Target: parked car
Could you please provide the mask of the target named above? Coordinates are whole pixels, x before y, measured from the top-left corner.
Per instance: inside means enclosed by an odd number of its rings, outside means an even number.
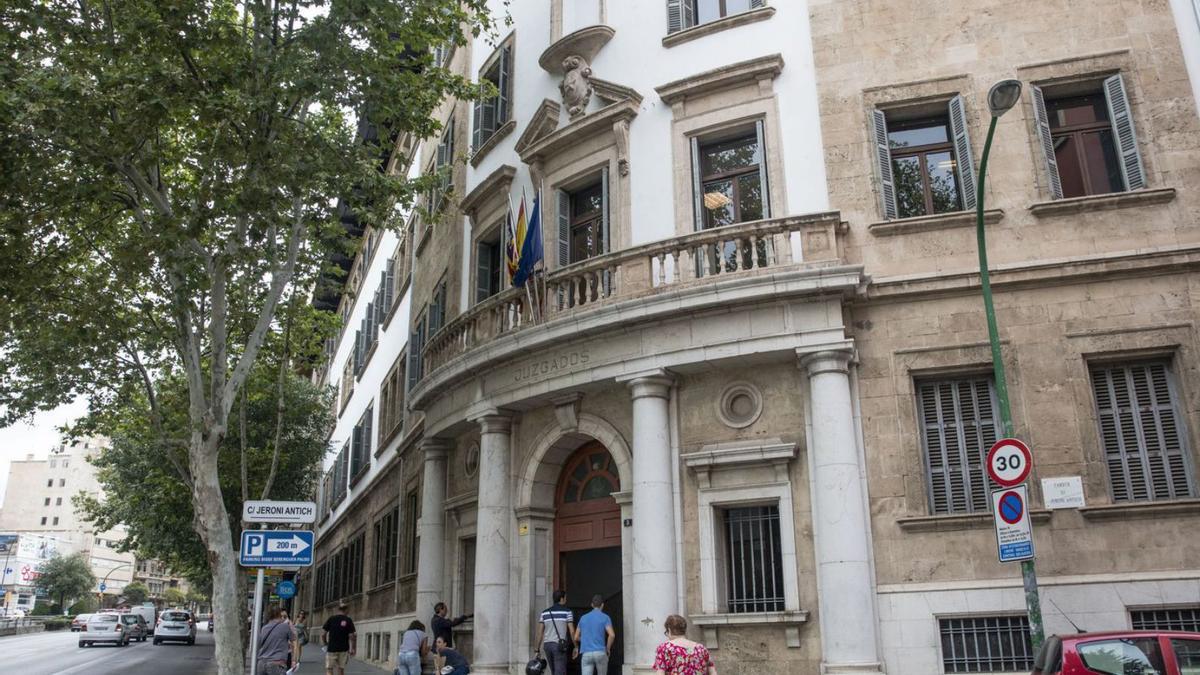
[[[190,645],[195,644],[196,630],[194,618],[189,611],[177,609],[161,611],[154,633],[153,644],[158,645],[166,641],[185,642]]]
[[[153,634],[156,620],[156,608],[152,605],[143,605],[141,606],[134,606],[122,611],[122,614],[126,612],[141,616],[151,635]]]
[[[1048,637],[1035,659],[1032,675],[1194,675],[1200,672],[1200,633],[1167,631],[1124,631],[1120,632],[1088,633]]]
[[[73,632],[80,632],[87,623],[89,619],[94,615],[91,614],[80,614],[73,618],[69,629]]]
[[[151,633],[149,625],[141,615],[137,614],[129,613],[119,614],[121,621],[126,627],[126,635],[130,641],[135,640],[143,643]]]
[[[79,634],[78,644],[80,648],[99,643],[111,643],[121,647],[128,646],[130,639],[126,630],[126,626],[121,620],[121,616],[114,613],[93,614],[82,628]]]

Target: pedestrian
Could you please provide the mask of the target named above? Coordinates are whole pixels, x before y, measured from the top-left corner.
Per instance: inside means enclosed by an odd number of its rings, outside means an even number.
[[[604,611],[604,597],[596,593],[591,600],[592,610],[581,617],[574,633],[577,653],[581,653],[581,675],[606,675],[612,646],[615,640],[615,633],[611,619]]]
[[[293,627],[296,633],[297,643],[297,651],[295,656],[294,663],[298,666],[301,660],[301,656],[304,646],[308,644],[309,640],[308,631],[308,614],[306,610],[299,610],[297,617]]]
[[[422,675],[422,660],[428,654],[429,648],[428,638],[425,632],[425,626],[419,620],[415,620],[410,623],[407,630],[402,634],[399,647],[398,666],[394,675]]]
[[[684,617],[672,614],[667,617],[664,626],[667,640],[658,646],[653,667],[658,675],[718,675],[710,654],[704,645],[692,641],[686,638],[687,621]]]
[[[435,641],[435,675],[467,675],[470,671],[469,663],[459,652],[448,646],[443,637],[439,636]]]
[[[273,604],[267,611],[268,623],[261,628],[258,643],[258,660],[256,670],[256,675],[284,675],[288,668],[288,656],[294,645],[294,634],[281,608]]]
[[[338,606],[339,613],[329,617],[323,625],[322,642],[326,646],[325,667],[326,675],[345,675],[345,669],[350,658],[356,654],[356,630],[352,619],[346,613],[348,606],[345,600],[341,600]]]
[[[447,605],[443,602],[437,602],[434,607],[434,615],[431,620],[431,628],[435,642],[437,638],[444,638],[445,642],[448,647],[453,647],[453,635],[452,628],[473,617],[473,615],[462,615],[453,619],[447,619],[449,613]]]
[[[574,632],[573,615],[570,609],[565,606],[566,594],[564,590],[556,590],[553,594],[553,604],[541,613],[539,621],[537,643],[545,653],[548,663],[550,675],[564,675],[571,655],[571,646],[570,639]]]

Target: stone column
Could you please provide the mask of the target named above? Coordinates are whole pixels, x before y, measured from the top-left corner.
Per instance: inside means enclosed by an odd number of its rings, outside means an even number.
[[[677,573],[675,562],[676,525],[674,521],[668,404],[671,379],[665,371],[660,371],[623,378],[631,392],[633,425],[632,462],[632,570],[633,602],[630,625],[634,630],[625,644],[636,671],[650,671],[656,646],[664,639],[662,625],[666,615],[682,611],[677,606]]]
[[[878,673],[882,671],[878,649],[878,630],[869,538],[870,519],[865,507],[864,488],[855,431],[849,377],[850,350],[823,351],[799,356],[809,378],[809,406],[811,421],[812,504],[822,636],[822,673]]]
[[[510,669],[510,538],[512,522],[511,416],[494,411],[475,419],[481,426],[479,482],[477,501],[477,524],[474,638],[472,672],[489,673],[508,673]]]
[[[444,600],[445,586],[445,516],[444,507],[447,477],[446,462],[448,443],[440,439],[429,438],[421,441],[419,449],[423,464],[421,515],[418,526],[419,540],[418,563],[416,587],[416,612],[424,623],[431,616],[433,604]]]

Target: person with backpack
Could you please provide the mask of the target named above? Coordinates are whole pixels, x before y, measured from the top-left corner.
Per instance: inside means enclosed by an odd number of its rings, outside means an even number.
[[[536,642],[545,654],[548,662],[549,675],[565,675],[572,651],[570,639],[574,632],[574,623],[572,611],[565,606],[566,594],[564,590],[556,590],[553,594],[553,604],[541,613],[538,628],[538,636]]]
[[[273,604],[267,611],[268,622],[259,632],[256,675],[283,675],[289,669],[288,658],[295,648],[295,635],[291,626],[284,615],[282,608]]]
[[[429,651],[429,643],[424,624],[418,620],[413,620],[401,636],[398,657],[398,666],[395,671],[395,675],[422,675],[422,661]]]

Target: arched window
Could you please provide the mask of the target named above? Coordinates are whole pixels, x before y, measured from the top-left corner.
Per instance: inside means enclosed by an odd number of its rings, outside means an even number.
[[[600,443],[589,443],[574,454],[567,462],[563,471],[558,493],[558,502],[559,506],[581,504],[595,500],[605,499],[621,488],[612,457]]]

